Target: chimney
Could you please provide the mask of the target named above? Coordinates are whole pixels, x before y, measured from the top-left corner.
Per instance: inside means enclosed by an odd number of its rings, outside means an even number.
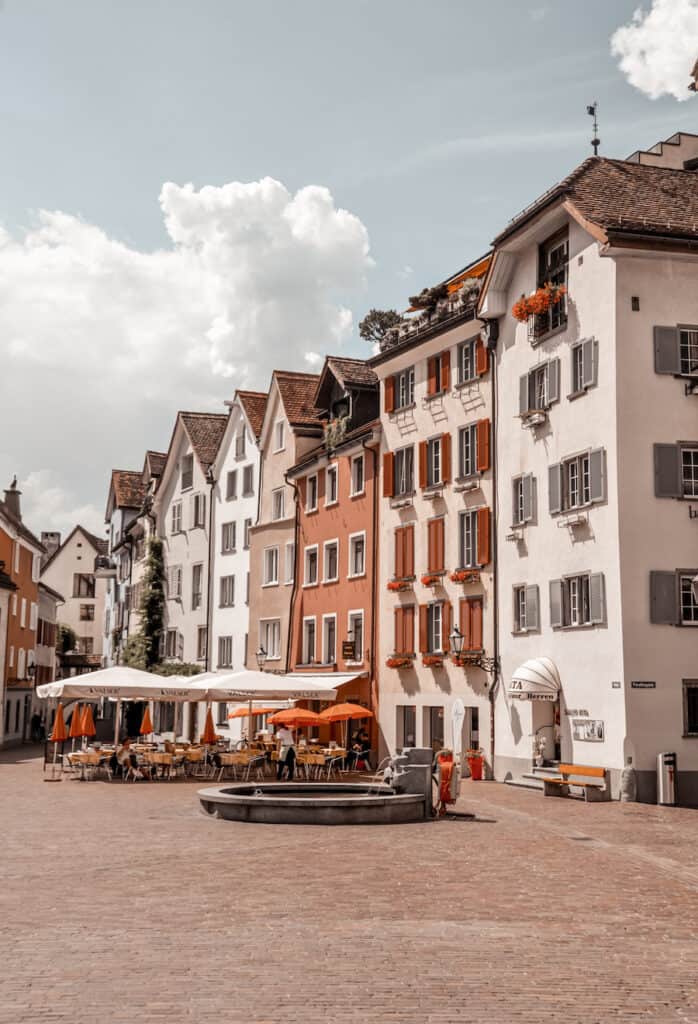
[[[53,555],[60,546],[61,542],[61,536],[60,532],[41,532],[41,543],[46,549],[47,554],[42,557],[42,564],[45,564]]]
[[[4,494],[4,499],[8,512],[16,519],[21,521],[21,508],[20,501],[21,493],[17,487],[17,479],[15,475],[9,489],[5,489]]]

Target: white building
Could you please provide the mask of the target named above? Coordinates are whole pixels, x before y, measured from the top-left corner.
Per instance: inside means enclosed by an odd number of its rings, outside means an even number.
[[[133,551],[128,529],[138,516],[142,508],[145,495],[145,487],[142,473],[134,471],[112,470],[105,517],[107,529],[108,561],[97,571],[105,579],[104,642],[103,664],[107,667],[117,664],[129,633],[129,613],[131,605],[131,598],[133,567]]]
[[[223,673],[245,668],[247,640],[249,630],[250,530],[257,520],[259,494],[260,460],[258,441],[263,422],[267,395],[263,393],[238,390],[231,404],[224,433],[212,471],[214,481],[213,504],[212,578],[209,622],[211,632],[210,667]],[[227,705],[221,704],[214,709],[218,726],[228,729]]]
[[[698,603],[691,583],[698,570],[698,181],[694,167],[698,155],[698,136],[678,136],[644,156],[625,161],[591,158],[511,222],[499,236],[478,311],[497,340],[497,408],[494,456],[497,469],[497,552],[501,684],[497,692],[495,774],[499,780],[521,780],[532,773],[535,743],[541,739],[546,760],[606,767],[617,795],[622,767],[631,760],[638,773],[640,799],[654,799],[656,756],[663,751],[677,752],[679,800],[698,803]],[[548,281],[568,291],[545,312],[518,323],[511,312],[514,303]],[[672,168],[663,165],[662,151],[671,155]]]

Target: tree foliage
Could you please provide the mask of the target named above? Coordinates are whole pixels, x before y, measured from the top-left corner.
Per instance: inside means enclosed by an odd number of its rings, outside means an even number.
[[[75,650],[77,643],[77,636],[74,630],[68,625],[59,623],[58,627],[57,636],[58,641],[57,645],[59,653],[65,654]]]
[[[140,633],[143,639],[144,648],[145,668],[150,669],[160,661],[160,646],[163,629],[165,601],[164,586],[164,561],[162,540],[152,535],[148,543],[148,550],[143,581],[143,591],[140,611],[141,615]]]
[[[380,345],[389,329],[400,325],[402,317],[394,310],[385,310],[371,309],[359,324],[359,334],[363,339]]]

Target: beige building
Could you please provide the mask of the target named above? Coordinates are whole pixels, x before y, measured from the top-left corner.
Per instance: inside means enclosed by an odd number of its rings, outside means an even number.
[[[296,579],[296,517],[293,486],[288,483],[286,474],[323,436],[322,422],[315,417],[314,398],[319,379],[318,375],[281,371],[275,371],[272,376],[259,442],[260,454],[260,498],[256,523],[250,530],[249,627],[246,664],[248,668],[257,668],[257,651],[261,654],[267,671],[286,671],[289,667],[290,610]]]

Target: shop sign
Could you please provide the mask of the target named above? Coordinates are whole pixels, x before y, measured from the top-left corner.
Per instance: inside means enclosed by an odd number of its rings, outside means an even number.
[[[633,680],[631,683],[631,687],[635,689],[656,689],[656,681],[637,680]]]
[[[355,645],[354,641],[343,641],[342,646],[342,657],[344,661],[356,661],[355,652]]]
[[[566,709],[564,713],[569,717],[589,717],[589,712],[585,709]]]

